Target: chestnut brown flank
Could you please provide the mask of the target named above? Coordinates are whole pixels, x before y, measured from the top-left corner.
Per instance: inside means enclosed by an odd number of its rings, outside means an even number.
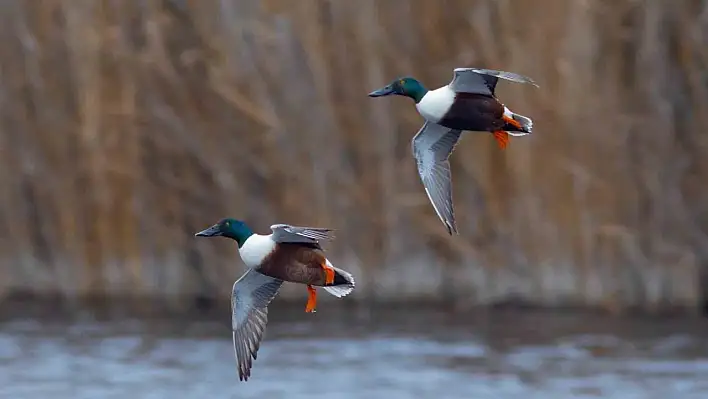
[[[259,270],[263,274],[286,281],[319,286],[325,286],[325,273],[322,266],[325,265],[326,259],[322,251],[298,244],[288,243],[279,243],[273,253],[264,259]]]
[[[504,108],[502,104],[494,98],[486,95],[473,93],[457,93],[455,101],[446,114],[439,123],[447,128],[475,131],[492,131],[497,130],[506,125],[502,119]]]

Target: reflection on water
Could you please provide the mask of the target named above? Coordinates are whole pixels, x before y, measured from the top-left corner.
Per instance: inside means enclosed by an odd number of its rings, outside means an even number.
[[[325,304],[316,314],[304,314],[301,305],[293,308],[277,302],[272,305],[269,327],[248,383],[238,382],[226,315],[223,320],[148,319],[124,318],[98,320],[92,317],[47,320],[37,317],[7,317],[0,325],[0,397],[7,398],[309,398],[479,398],[624,398],[708,398],[708,330],[705,322],[674,319],[631,320],[582,315],[510,312],[455,314],[439,309],[402,308],[367,312]]]

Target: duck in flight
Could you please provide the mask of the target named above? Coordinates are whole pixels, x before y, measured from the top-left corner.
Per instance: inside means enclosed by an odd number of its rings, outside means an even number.
[[[456,68],[451,82],[447,85],[430,91],[419,81],[411,76],[396,79],[386,86],[369,93],[370,98],[392,95],[406,96],[414,100],[417,111],[426,120],[412,141],[412,149],[425,190],[437,214],[447,228],[449,234],[457,233],[452,200],[450,164],[448,159],[459,139],[463,131],[480,131],[492,133],[501,149],[506,148],[509,142],[509,136],[524,136],[532,133],[533,123],[531,119],[513,112],[497,99],[495,92],[497,81],[501,79],[538,86],[532,79],[515,73],[487,69],[469,68]]]
[[[330,294],[341,298],[351,293],[355,285],[354,279],[350,273],[337,268],[325,257],[319,241],[332,239],[331,229],[293,226],[285,224],[275,224],[271,226],[272,233],[267,235],[256,234],[245,222],[236,219],[226,218],[206,229],[195,234],[195,236],[206,237],[223,236],[237,241],[240,257],[248,269],[233,285],[231,299],[233,344],[238,367],[239,379],[247,381],[251,374],[252,360],[257,359],[257,354],[267,323],[268,305],[277,294],[284,281],[307,285],[308,295],[305,312],[314,312],[316,308],[316,286],[321,287]]]

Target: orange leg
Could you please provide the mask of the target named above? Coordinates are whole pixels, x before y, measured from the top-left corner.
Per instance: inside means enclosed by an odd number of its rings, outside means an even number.
[[[512,118],[505,115],[503,115],[502,118],[505,122],[519,129],[522,129],[522,125],[517,121]]]
[[[309,285],[307,285],[308,295],[308,300],[306,305],[305,312],[312,313],[312,312],[316,312],[316,304],[317,300],[316,296],[317,294],[316,290],[313,286]]]
[[[509,134],[505,131],[497,131],[493,132],[494,137],[498,143],[498,144],[501,149],[505,149],[508,145],[510,139],[509,138]]]
[[[333,268],[326,265],[326,263],[322,265],[323,270],[324,268],[325,276],[325,285],[330,285],[334,283],[335,276],[335,272]]]

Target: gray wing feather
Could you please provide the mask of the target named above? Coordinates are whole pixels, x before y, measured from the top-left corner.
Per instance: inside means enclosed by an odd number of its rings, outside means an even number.
[[[437,214],[448,230],[450,234],[457,231],[454,215],[450,166],[448,159],[460,138],[462,131],[446,128],[431,122],[425,122],[414,138],[412,144],[413,154],[416,159],[419,174],[428,196]]]
[[[305,227],[301,227],[284,224],[275,224],[270,227],[273,233],[273,238],[276,242],[287,243],[317,243],[322,240],[330,240],[334,238],[332,229],[327,228]]]
[[[539,87],[531,78],[515,73],[488,69],[470,68],[455,68],[453,79],[449,86],[456,92],[463,92],[493,95],[499,78],[520,83],[527,83]]]
[[[231,304],[232,312],[232,331],[233,345],[238,368],[239,379],[247,381],[251,374],[252,360],[257,359],[257,353],[267,325],[268,305],[277,294],[283,282],[282,280],[269,277],[249,269],[241,278],[234,283],[232,290]]]

